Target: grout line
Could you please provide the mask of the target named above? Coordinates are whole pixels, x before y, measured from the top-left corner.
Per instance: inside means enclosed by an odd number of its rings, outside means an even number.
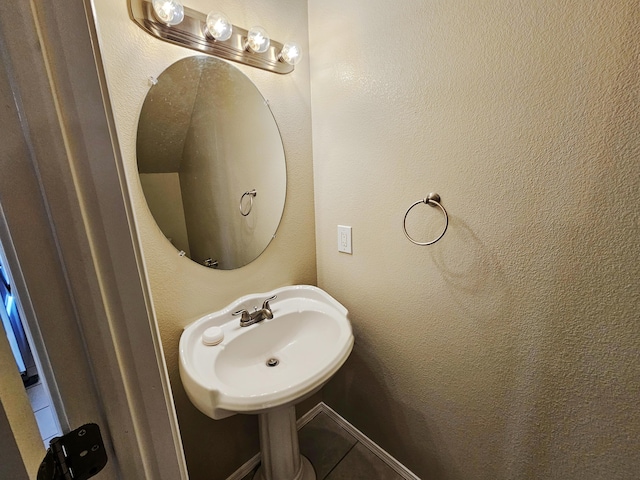
[[[340,464],[346,457],[355,447],[359,442],[356,441],[349,449],[340,459],[329,471],[321,480],[328,478],[331,474]]]

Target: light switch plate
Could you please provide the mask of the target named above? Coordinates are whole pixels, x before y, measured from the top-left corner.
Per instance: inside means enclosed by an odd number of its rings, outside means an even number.
[[[338,251],[345,253],[352,254],[352,226],[346,226],[338,225]]]

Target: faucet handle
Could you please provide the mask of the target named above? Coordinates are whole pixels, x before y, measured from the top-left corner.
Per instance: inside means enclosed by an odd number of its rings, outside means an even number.
[[[246,322],[250,320],[251,319],[251,315],[250,314],[246,309],[243,309],[232,313],[233,316],[241,316],[241,322]]]
[[[277,298],[277,295],[273,295],[273,296],[268,298],[263,302],[262,309],[265,310],[265,309],[270,310],[270,307],[269,302]]]

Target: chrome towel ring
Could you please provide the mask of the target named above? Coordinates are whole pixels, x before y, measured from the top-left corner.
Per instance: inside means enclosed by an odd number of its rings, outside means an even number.
[[[245,192],[241,197],[239,205],[240,212],[242,216],[248,216],[251,212],[253,204],[253,199],[257,194],[256,190],[254,188],[253,190]],[[246,211],[243,210],[243,203],[242,203],[245,196],[249,196],[249,205]]]
[[[440,202],[442,198],[436,193],[430,193],[427,197],[416,202],[409,207],[406,212],[404,217],[403,226],[404,233],[408,240],[417,245],[422,246],[432,245],[441,239],[444,235],[448,227],[448,216],[447,212]],[[439,207],[443,214],[445,219],[445,225],[443,230],[438,237],[431,241],[425,242],[419,242],[413,239],[407,232],[406,223],[407,217],[412,208],[422,203],[427,204],[427,205]]]

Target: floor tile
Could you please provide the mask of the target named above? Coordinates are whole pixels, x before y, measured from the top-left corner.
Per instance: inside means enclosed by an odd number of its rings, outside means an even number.
[[[57,426],[53,414],[52,408],[48,406],[35,412],[36,421],[41,434],[41,438],[45,439],[53,436],[57,434]]]
[[[330,473],[325,480],[403,480],[403,478],[362,444],[357,443],[346,456]]]
[[[299,431],[300,452],[310,460],[316,472],[318,480],[323,480],[326,476],[344,457],[356,443],[356,439],[324,413],[320,413]]]
[[[36,411],[41,409],[49,405],[49,397],[42,383],[38,383],[34,385],[27,388],[27,393],[32,407],[32,411]]]

